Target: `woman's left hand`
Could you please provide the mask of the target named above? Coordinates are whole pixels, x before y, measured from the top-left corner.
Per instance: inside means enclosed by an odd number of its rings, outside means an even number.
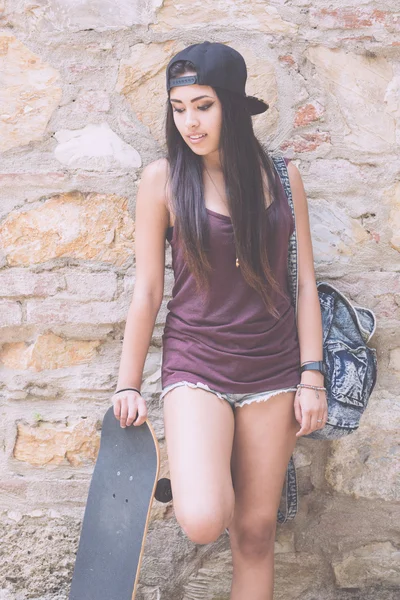
[[[295,417],[301,426],[300,430],[296,433],[296,437],[299,437],[310,434],[314,430],[322,429],[325,425],[327,420],[328,412],[326,393],[324,390],[318,390],[318,399],[316,395],[317,390],[302,387],[297,389],[294,403]],[[319,422],[316,420],[322,420]]]

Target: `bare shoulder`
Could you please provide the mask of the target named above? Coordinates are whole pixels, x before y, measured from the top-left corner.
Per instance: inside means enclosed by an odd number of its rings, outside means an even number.
[[[160,192],[166,188],[167,183],[169,176],[169,164],[167,158],[160,158],[146,165],[143,170],[141,178],[146,180],[154,186],[156,186],[156,190]]]
[[[145,179],[149,186],[151,186],[154,199],[158,202],[164,205],[167,212],[169,221],[170,221],[170,208],[171,204],[170,199],[169,184],[170,168],[169,163],[167,158],[163,157],[150,162],[142,171],[142,179]]]
[[[167,158],[163,157],[150,162],[143,170],[143,174],[145,172],[155,177],[161,178],[164,176],[165,178],[168,174],[169,168],[169,164]]]
[[[288,174],[291,188],[294,206],[296,211],[308,211],[308,205],[304,186],[302,177],[298,168],[292,161],[289,161],[287,167]]]
[[[165,241],[169,220],[169,215],[166,204],[165,184],[166,180],[166,163],[161,159],[148,164],[142,171],[136,198],[135,217],[135,243],[136,277],[134,293],[136,297],[143,298],[146,302],[148,298],[155,300],[158,305],[162,302],[164,283],[165,253]]]
[[[299,170],[297,166],[290,160],[289,161],[287,165],[287,169],[291,186],[293,190],[293,188],[303,188],[304,190],[302,178]]]
[[[287,168],[289,176],[291,180],[295,181],[296,178],[301,177],[300,172],[298,168],[292,160],[289,160],[287,164]]]
[[[308,209],[308,203],[305,190],[300,172],[295,164],[289,161],[287,167],[296,219],[297,239],[298,248],[299,282],[300,289],[309,285],[315,287],[315,278],[313,252],[311,233]]]

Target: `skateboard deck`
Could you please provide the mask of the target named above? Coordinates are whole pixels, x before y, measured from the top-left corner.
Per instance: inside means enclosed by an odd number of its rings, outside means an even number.
[[[69,600],[133,600],[135,596],[152,503],[156,493],[160,464],[160,455],[158,442],[151,424],[147,420],[140,426],[133,425],[122,428],[115,416],[111,405],[104,416],[101,434],[100,447],[89,489],[88,497],[83,519],[80,538],[70,591]],[[163,482],[162,501],[167,501],[171,499],[170,489],[165,487],[165,480],[159,480]]]

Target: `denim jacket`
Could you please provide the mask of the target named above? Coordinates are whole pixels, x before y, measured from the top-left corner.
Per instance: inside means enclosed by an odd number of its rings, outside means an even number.
[[[327,282],[316,281],[321,311],[323,331],[323,359],[326,370],[325,383],[328,408],[328,419],[324,428],[312,432],[304,437],[316,439],[335,439],[351,433],[358,428],[361,416],[366,408],[377,379],[377,363],[376,350],[367,344],[376,330],[376,317],[373,311],[367,308],[353,305],[336,287]],[[282,156],[274,155],[272,158],[285,190],[295,223],[294,230],[289,240],[288,257],[288,282],[297,322],[298,288],[297,232],[293,201],[286,164]],[[279,510],[277,519],[281,522],[294,517],[297,511],[297,487],[293,455],[289,462],[286,479],[287,514],[285,518]]]

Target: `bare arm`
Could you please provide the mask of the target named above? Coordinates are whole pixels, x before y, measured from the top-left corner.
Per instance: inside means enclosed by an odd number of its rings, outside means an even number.
[[[147,165],[143,171],[138,190],[136,202],[135,229],[135,244],[136,274],[133,294],[126,321],[117,386],[116,391],[128,387],[141,388],[143,370],[157,315],[163,298],[164,288],[165,253],[165,235],[169,220],[168,210],[165,198],[165,188],[167,164],[165,159],[159,159]],[[134,391],[115,393],[113,399],[115,417],[119,418],[121,426],[131,425],[138,413],[138,417],[134,424],[139,426],[147,419],[147,409],[144,399]]]
[[[315,277],[312,242],[309,220],[307,199],[299,169],[289,161],[288,170],[295,211],[297,235],[299,288],[297,314],[297,326],[300,349],[301,364],[305,362],[323,360],[323,341],[322,318]],[[306,435],[315,429],[323,427],[327,417],[326,397],[324,392],[320,391],[318,402],[314,390],[301,389],[301,397],[310,399],[307,407],[304,399],[304,407],[305,418],[301,420],[299,411],[296,415],[303,428],[297,434]],[[324,375],[317,371],[309,370],[301,373],[301,383],[305,383],[318,386],[324,386]],[[316,419],[323,419],[322,423],[317,423]],[[296,411],[300,408],[296,401]]]

